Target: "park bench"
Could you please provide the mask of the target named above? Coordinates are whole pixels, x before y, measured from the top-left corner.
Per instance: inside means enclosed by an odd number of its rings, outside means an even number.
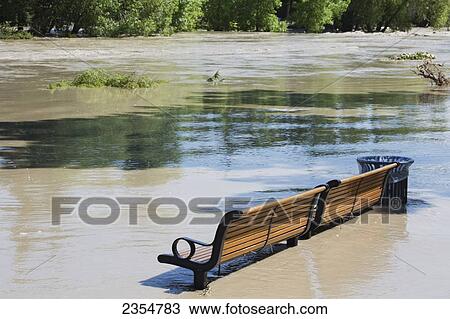
[[[313,231],[322,225],[326,225],[357,212],[361,212],[375,205],[380,201],[389,171],[398,165],[392,164],[369,172],[341,180],[332,180],[326,184],[293,196],[280,200],[274,201],[242,211],[234,211],[226,213],[219,224],[212,242],[207,243],[184,237],[176,239],[172,245],[172,254],[163,254],[158,256],[158,262],[171,264],[192,270],[194,274],[194,285],[197,290],[205,288],[207,281],[207,272],[217,266],[238,257],[261,250],[266,246],[286,241],[288,247],[298,246],[298,239],[308,239]],[[189,246],[188,250],[179,252],[178,245],[183,241]]]

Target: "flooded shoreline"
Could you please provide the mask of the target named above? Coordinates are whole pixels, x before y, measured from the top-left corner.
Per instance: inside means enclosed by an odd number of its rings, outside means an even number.
[[[408,298],[449,297],[450,277],[445,271],[450,259],[446,243],[450,238],[446,230],[450,222],[445,210],[449,203],[450,171],[450,97],[448,91],[436,90],[410,72],[416,62],[390,62],[386,57],[397,52],[427,50],[437,55],[439,62],[450,63],[450,35],[440,33],[423,36],[352,34],[303,35],[293,34],[196,33],[149,39],[65,39],[0,42],[0,243],[0,297],[149,298],[207,297],[228,298],[273,298],[282,289],[286,298]],[[130,226],[126,212],[115,224],[101,227],[84,225],[75,214],[64,216],[61,226],[51,226],[51,198],[55,196],[147,196],[152,197],[173,196],[186,200],[198,196],[249,196],[260,201],[288,196],[332,179],[357,173],[356,157],[370,154],[395,154],[413,157],[415,161],[410,182],[411,199],[407,214],[391,216],[390,224],[380,224],[381,214],[372,213],[369,225],[345,224],[322,233],[292,249],[275,248],[276,255],[251,261],[248,267],[232,264],[226,276],[213,282],[206,294],[190,291],[191,273],[158,263],[155,256],[170,251],[171,241],[182,235],[210,241],[215,225],[158,225],[148,219],[145,209],[139,210],[139,224]],[[91,65],[119,71],[136,71],[168,82],[153,90],[88,89],[46,90],[48,82],[68,78]],[[219,68],[226,80],[218,85],[211,85],[205,80]]]

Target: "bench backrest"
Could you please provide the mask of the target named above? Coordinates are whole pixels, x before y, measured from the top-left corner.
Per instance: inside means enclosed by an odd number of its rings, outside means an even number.
[[[242,213],[239,217],[233,220],[226,226],[220,260],[221,263],[253,251],[258,250],[269,244],[280,242],[290,238],[296,237],[307,231],[309,227],[313,213],[319,197],[328,187],[320,186],[313,189],[281,200],[268,203],[248,209]]]
[[[383,191],[386,179],[390,171],[399,165],[394,163],[372,171],[338,181],[329,181],[330,189],[326,199],[325,207],[320,224],[327,224],[337,219],[342,218],[355,212],[360,212],[375,205],[380,201]]]

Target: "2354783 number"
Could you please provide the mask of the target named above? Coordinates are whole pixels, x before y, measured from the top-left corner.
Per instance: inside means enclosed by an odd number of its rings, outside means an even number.
[[[127,314],[125,315],[132,314],[157,314],[155,315],[162,314],[175,314],[175,315],[180,313],[180,307],[179,303],[152,303],[148,304],[142,303],[123,303],[123,309],[122,314]]]

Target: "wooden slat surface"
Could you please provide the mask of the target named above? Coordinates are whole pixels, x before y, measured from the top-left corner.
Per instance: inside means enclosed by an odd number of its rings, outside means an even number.
[[[212,246],[207,246],[209,247],[200,247],[196,248],[196,252],[195,253],[191,258],[190,260],[197,262],[204,262],[210,259],[212,251]],[[179,254],[183,257],[187,257],[190,253],[190,250],[187,250],[182,252]]]
[[[308,216],[312,208],[311,206],[319,194],[324,191],[327,187],[319,187],[300,194],[276,201],[250,208],[243,212],[242,216],[228,225],[224,238],[221,262],[223,262],[245,254],[263,248],[265,245],[280,242],[299,235],[306,229],[308,222]]]
[[[391,164],[376,170],[371,171],[366,173],[350,177],[342,180],[340,185],[331,189],[328,195],[326,203],[326,208],[322,218],[322,224],[328,223],[336,219],[345,217],[351,214],[359,212],[376,204],[379,200],[382,194],[385,178],[389,171],[397,166],[397,164]]]

